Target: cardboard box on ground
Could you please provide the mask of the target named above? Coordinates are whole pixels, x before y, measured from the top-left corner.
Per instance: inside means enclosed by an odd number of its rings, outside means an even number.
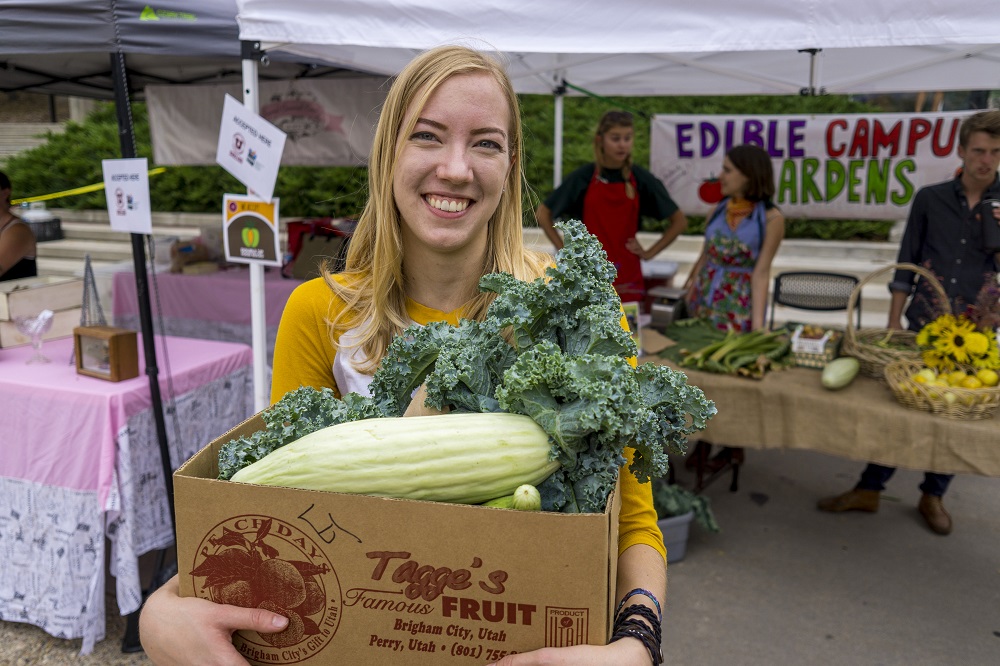
[[[571,514],[532,512],[251,485],[217,480],[219,447],[226,441],[265,427],[259,413],[201,450],[174,473],[178,560],[182,595],[283,609],[291,622],[283,633],[266,636],[240,631],[233,640],[239,650],[252,664],[392,664],[396,665],[485,664],[509,654],[549,646],[606,643],[610,633],[617,569],[619,501],[615,492],[603,514]]]

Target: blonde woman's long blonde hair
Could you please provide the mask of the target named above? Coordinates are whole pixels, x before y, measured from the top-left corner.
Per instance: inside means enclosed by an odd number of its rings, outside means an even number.
[[[323,276],[330,287],[347,305],[330,323],[331,340],[336,341],[344,331],[355,329],[364,360],[356,369],[370,374],[379,365],[391,340],[412,322],[407,313],[403,271],[402,218],[393,193],[394,173],[401,148],[397,139],[410,134],[421,109],[437,88],[454,75],[486,73],[495,79],[507,100],[510,114],[509,145],[511,164],[498,206],[488,224],[488,239],[482,274],[505,272],[525,281],[544,275],[544,268],[552,262],[551,256],[526,250],[523,245],[522,222],[522,126],[518,100],[510,80],[501,64],[481,52],[462,46],[444,46],[423,53],[408,64],[391,85],[377,125],[368,168],[369,198],[350,242],[343,276],[335,280],[327,270]],[[463,317],[482,320],[494,295],[479,293],[463,308]],[[402,126],[410,108],[415,109],[406,128]]]

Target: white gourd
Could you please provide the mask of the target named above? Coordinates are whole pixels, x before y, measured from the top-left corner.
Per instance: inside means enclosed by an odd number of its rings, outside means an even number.
[[[369,419],[340,424],[319,430],[290,443],[237,472],[230,481],[265,485],[445,502],[475,504],[513,493],[522,484],[537,485],[558,469],[559,463],[552,459],[552,446],[545,431],[528,416],[506,413],[457,413],[442,415]]]

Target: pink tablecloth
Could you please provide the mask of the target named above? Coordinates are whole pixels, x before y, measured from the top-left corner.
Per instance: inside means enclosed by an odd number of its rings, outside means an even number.
[[[151,406],[149,384],[139,335],[140,376],[130,380],[111,382],[78,374],[68,360],[72,358],[73,338],[66,338],[44,342],[43,353],[53,361],[46,364],[25,364],[32,352],[30,346],[0,349],[0,401],[3,405],[0,427],[5,442],[0,460],[0,475],[78,490],[99,490],[99,502],[104,505],[110,488],[115,462],[115,437],[129,417]],[[252,363],[252,350],[244,345],[183,338],[159,337],[156,342],[161,396],[164,402]]]
[[[190,275],[171,273],[160,273],[151,278],[149,286],[151,306],[155,327],[159,327],[162,316],[162,329],[153,329],[164,334],[252,344],[250,293],[250,278],[248,269],[231,269],[210,274]],[[267,327],[268,358],[271,358],[275,333],[288,296],[301,281],[282,277],[276,270],[265,272],[264,286],[265,296],[265,322]],[[140,331],[134,274],[130,272],[115,273],[113,280],[113,317],[116,325]]]
[[[137,611],[143,600],[138,561],[140,555],[171,545],[173,538],[147,376],[139,342],[141,373],[136,379],[115,383],[76,374],[71,363],[72,337],[45,342],[42,350],[52,363],[27,365],[31,347],[0,349],[0,508],[0,536],[0,561],[0,619],[35,624],[54,636],[83,639],[81,651],[86,655],[105,634],[105,569],[115,576],[117,602],[122,615]],[[173,468],[252,413],[251,348],[241,344],[169,337],[157,339],[157,362]],[[111,543],[110,553],[105,554],[105,539]]]

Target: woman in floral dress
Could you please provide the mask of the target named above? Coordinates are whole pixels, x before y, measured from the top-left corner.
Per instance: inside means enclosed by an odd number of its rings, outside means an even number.
[[[692,316],[706,319],[721,330],[743,332],[764,327],[772,262],[784,235],[784,217],[771,201],[775,191],[772,162],[766,151],[754,145],[745,144],[731,149],[724,159],[720,180],[724,198],[708,220],[703,249],[686,282],[688,311]],[[731,488],[735,489],[737,468],[744,460],[744,450],[739,447],[725,447],[711,458],[711,443],[701,439],[685,462],[687,468],[699,468],[699,484],[703,473],[717,474],[730,464],[734,468],[734,479]]]
[[[771,201],[775,190],[773,169],[769,155],[762,149],[754,145],[745,144],[731,149],[724,159],[720,180],[724,199],[715,210],[706,226],[704,247],[686,282],[688,311],[693,316],[707,319],[720,329],[744,332],[763,327],[768,297],[771,264],[784,235],[784,217]]]

